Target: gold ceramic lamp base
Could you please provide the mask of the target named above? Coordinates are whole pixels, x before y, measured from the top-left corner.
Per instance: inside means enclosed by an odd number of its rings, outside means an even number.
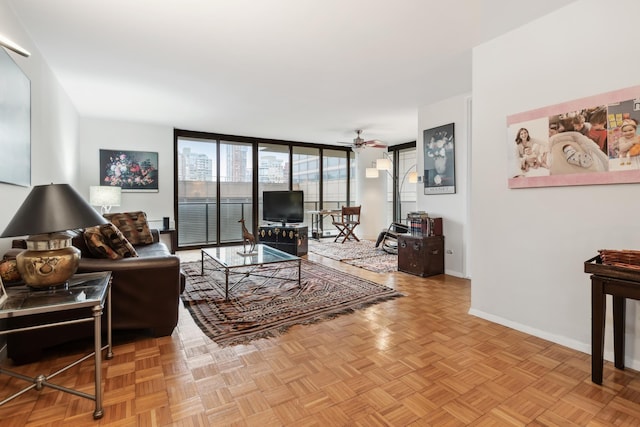
[[[65,284],[77,270],[80,258],[80,251],[71,245],[71,237],[62,233],[55,234],[44,234],[28,237],[27,242],[27,250],[20,253],[16,256],[17,268],[26,284],[34,288],[46,288],[58,286]]]

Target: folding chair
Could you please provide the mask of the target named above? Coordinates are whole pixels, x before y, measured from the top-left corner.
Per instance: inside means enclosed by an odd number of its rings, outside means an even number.
[[[332,223],[339,232],[334,241],[335,243],[340,237],[344,236],[344,237],[341,243],[343,243],[348,239],[352,238],[359,242],[359,240],[354,233],[354,229],[360,224],[360,216],[361,206],[350,207],[342,206],[340,214],[332,214]]]

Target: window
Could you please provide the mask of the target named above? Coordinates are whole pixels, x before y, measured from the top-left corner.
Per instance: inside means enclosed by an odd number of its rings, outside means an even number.
[[[292,190],[304,190],[304,199],[305,211],[320,209],[320,182],[319,178],[320,160],[320,151],[318,148],[299,146],[294,146],[292,151],[293,155],[293,166],[298,165],[300,172],[292,176]],[[311,221],[310,215],[305,215],[305,224],[310,227]]]
[[[262,195],[264,191],[289,190],[289,165],[290,161],[289,152],[289,146],[285,145],[269,144],[260,144],[258,150],[258,220],[262,221],[263,205]],[[296,169],[295,164],[293,173],[297,172]]]
[[[248,230],[255,231],[262,218],[262,192],[272,190],[304,190],[305,210],[319,210],[324,202],[328,208],[334,208],[351,203],[356,188],[353,182],[355,163],[349,149],[326,146],[295,144],[288,142],[186,131],[174,130],[176,179],[175,183],[176,199],[175,213],[179,248],[241,243],[241,225],[238,221],[243,217]],[[309,226],[311,218],[307,215],[304,223]]]
[[[394,175],[393,180],[389,182],[387,188],[391,189],[391,193],[388,200],[391,200],[392,212],[393,221],[400,221],[405,219],[408,212],[413,211],[417,209],[417,196],[416,183],[410,182],[412,178],[417,176],[416,170],[417,160],[415,142],[389,148],[389,154],[393,161],[393,167]]]
[[[217,182],[217,154],[216,145],[210,141],[190,138],[178,138],[177,142],[176,157],[178,209],[177,217],[180,221],[177,225],[179,246],[198,245],[217,243]]]

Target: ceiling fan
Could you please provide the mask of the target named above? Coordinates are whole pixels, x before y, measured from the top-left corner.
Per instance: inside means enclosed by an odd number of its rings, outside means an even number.
[[[354,151],[367,147],[380,148],[385,148],[388,146],[382,142],[378,140],[369,140],[365,141],[361,136],[362,130],[356,130],[357,136],[353,139],[353,143],[349,144],[350,143],[343,143],[351,145]]]

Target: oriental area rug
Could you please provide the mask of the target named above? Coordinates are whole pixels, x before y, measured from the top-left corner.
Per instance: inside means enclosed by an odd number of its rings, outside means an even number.
[[[397,255],[387,253],[379,247],[376,249],[374,241],[362,240],[359,242],[350,240],[343,243],[326,240],[317,241],[309,239],[308,251],[323,256],[378,273],[384,273],[397,271]]]
[[[309,324],[348,314],[371,305],[402,296],[399,292],[385,286],[303,259],[301,267],[301,284],[276,278],[268,280],[247,276],[241,284],[230,293],[228,302],[224,297],[224,273],[206,269],[202,276],[199,261],[183,263],[182,268],[186,275],[186,288],[182,295],[182,300],[195,321],[207,336],[221,346],[246,344],[253,340],[281,335],[294,325]],[[297,277],[297,269],[288,269],[291,278]]]

